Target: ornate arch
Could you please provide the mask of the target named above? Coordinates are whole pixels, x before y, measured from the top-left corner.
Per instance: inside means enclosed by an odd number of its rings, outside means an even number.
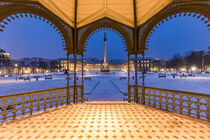
[[[72,50],[72,28],[70,27],[64,22],[41,5],[38,3],[34,3],[3,3],[2,6],[0,2],[0,31],[3,31],[7,24],[13,20],[14,20],[17,18],[29,17],[33,18],[37,18],[51,25],[58,33],[61,38],[63,45],[64,49],[68,51],[68,52]]]
[[[127,27],[122,27],[125,25],[122,25],[114,21],[105,18],[105,19],[100,20],[80,29],[79,28],[79,32],[78,49],[80,53],[82,53],[84,52],[86,47],[87,47],[87,44],[86,44],[92,35],[93,35],[97,32],[103,30],[111,30],[118,34],[122,40],[125,48],[128,53],[132,53],[133,48],[131,32],[133,30]]]
[[[210,10],[209,12],[210,6],[208,3],[201,2],[199,3],[178,3],[169,5],[168,7],[164,9],[156,15],[146,23],[139,28],[139,37],[140,35],[139,42],[139,50],[143,50],[147,49],[150,38],[153,33],[158,27],[160,25],[163,23],[168,21],[168,20],[182,16],[192,16],[197,18],[204,22],[207,26],[209,29]]]

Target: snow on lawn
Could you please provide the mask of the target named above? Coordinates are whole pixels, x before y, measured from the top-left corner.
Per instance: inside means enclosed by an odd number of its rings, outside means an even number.
[[[48,89],[52,88],[65,87],[67,83],[66,82],[66,75],[58,75],[54,74],[52,80],[46,80],[44,79],[44,75],[38,75],[40,76],[39,81],[35,81],[37,80],[31,76],[30,75],[31,81],[17,80],[17,82],[15,77],[0,77],[0,95],[10,94],[26,92],[40,90]],[[85,85],[85,93],[89,93],[96,84],[97,82],[97,80],[92,80],[88,81],[86,80],[84,81]],[[81,75],[78,75],[79,78],[77,82],[78,82],[78,85],[81,85]],[[70,85],[73,85],[73,75],[71,75],[70,78],[71,78],[70,83]],[[26,77],[28,76],[23,76]]]
[[[146,74],[145,83],[146,86],[161,88],[176,90],[188,91],[192,92],[210,94],[210,74],[198,74],[194,77],[180,78],[180,74],[175,78],[172,77],[170,73],[166,74],[168,76],[165,78],[158,78],[158,74],[157,73],[153,73],[151,74]],[[32,78],[31,81],[18,80],[16,81],[15,77],[0,77],[0,95],[8,94],[17,93],[40,90],[52,88],[62,87],[66,86],[66,75],[60,74],[53,74],[53,79],[51,80],[46,80],[44,79],[44,75],[39,75],[40,77],[39,81],[37,81],[32,77],[36,75],[29,76]],[[85,93],[88,93],[92,92],[96,94],[96,91],[101,91],[99,92],[102,93],[113,93],[113,97],[114,95],[113,91],[114,92],[118,92],[117,94],[121,94],[119,90],[120,88],[121,92],[127,92],[127,80],[120,80],[120,77],[125,77],[127,78],[127,74],[126,72],[112,72],[111,71],[109,75],[104,75],[99,72],[86,72],[84,77],[89,77],[92,79],[90,80],[84,80],[85,84]],[[133,79],[134,73],[135,72],[131,72],[131,84],[135,84],[135,79]],[[81,85],[81,73],[78,73],[78,82],[77,80],[78,85]],[[141,84],[141,80],[143,79],[140,79],[141,73],[138,73],[138,82],[140,86]],[[71,76],[70,85],[73,85],[73,76],[71,72],[70,78]],[[111,86],[112,80],[118,88],[114,87],[116,86]],[[95,91],[93,90],[96,85],[99,81],[100,83],[101,84],[98,84],[99,88],[95,87]],[[112,98],[111,95],[110,98]],[[104,87],[102,88],[99,87]]]
[[[180,75],[176,76],[176,78],[174,78],[170,75],[172,74],[166,74],[167,77],[165,78],[159,78],[157,73],[152,73],[154,74],[146,74],[145,77],[145,86],[161,88],[175,90],[187,91],[192,92],[199,93],[210,94],[210,74],[199,74],[195,75],[195,77],[180,78]],[[122,91],[123,92],[127,92],[127,86],[123,86],[127,84],[127,79],[125,80],[121,80],[118,78],[119,79],[114,79],[113,81]],[[139,73],[138,76],[138,84],[141,85],[142,85],[142,79],[140,79],[141,73]],[[134,73],[131,73],[131,84],[133,84],[135,83],[135,79],[133,79]]]

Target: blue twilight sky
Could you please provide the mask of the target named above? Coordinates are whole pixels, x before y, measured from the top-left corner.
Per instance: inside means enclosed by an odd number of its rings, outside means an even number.
[[[17,19],[13,21],[7,25],[5,31],[0,33],[0,48],[3,48],[10,53],[12,58],[32,57],[55,58],[65,57],[65,52],[63,49],[61,41],[56,31],[48,24],[43,22],[36,19],[26,18],[21,19]],[[150,46],[147,52],[146,51],[146,56],[156,58],[171,58],[174,54],[179,53],[183,55],[192,50],[207,49],[208,46],[210,46],[210,32],[205,24],[199,20],[192,17],[182,17],[177,19],[173,19],[161,25],[153,35],[150,42]],[[110,31],[107,31],[107,53],[108,59],[114,59],[127,58],[127,54],[122,46],[122,42],[118,35]],[[87,52],[85,53],[85,57],[103,58],[103,38],[104,32],[98,32],[89,40]]]

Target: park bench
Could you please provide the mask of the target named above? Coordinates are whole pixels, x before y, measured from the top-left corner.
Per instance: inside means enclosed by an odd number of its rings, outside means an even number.
[[[27,78],[23,78],[25,82],[26,81],[30,81],[31,80],[30,77],[25,77]]]
[[[126,80],[126,77],[120,77],[120,80],[124,80],[122,79]]]
[[[160,78],[166,78],[166,75],[162,73],[161,73],[157,76]]]
[[[189,73],[191,74],[189,74],[186,76],[195,77],[195,74]]]
[[[24,79],[21,75],[19,78],[20,80]]]
[[[83,79],[87,80],[91,80],[91,78],[90,77],[86,77]]]
[[[41,76],[35,76],[34,77],[36,80],[37,82],[40,77]]]
[[[45,80],[52,80],[52,75],[45,75]]]
[[[183,75],[182,73],[181,78],[183,77],[186,78],[188,76],[184,74]]]

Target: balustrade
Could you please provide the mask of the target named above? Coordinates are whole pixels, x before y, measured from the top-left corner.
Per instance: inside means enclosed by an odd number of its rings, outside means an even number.
[[[31,92],[27,92],[15,94],[5,95],[0,96],[0,122],[5,120],[14,119],[19,116],[30,115],[36,112],[40,111],[44,111],[51,108],[56,108],[59,106],[65,105],[66,104],[67,92],[67,87],[63,87],[59,88],[56,88],[44,90],[35,91]],[[70,103],[73,103],[73,86],[70,86],[69,90],[70,95],[69,97]],[[77,86],[77,90],[79,94],[80,96],[81,94],[81,90],[82,86]]]
[[[181,91],[164,89],[151,87],[144,87],[144,91],[142,87],[143,86],[138,86],[139,103],[142,103],[142,94],[143,90],[145,93],[145,104],[151,106],[159,108],[164,110],[171,111],[182,114],[201,119],[206,120],[210,120],[210,95],[206,94],[201,94],[190,92]],[[135,86],[130,86],[130,91],[134,91]]]

